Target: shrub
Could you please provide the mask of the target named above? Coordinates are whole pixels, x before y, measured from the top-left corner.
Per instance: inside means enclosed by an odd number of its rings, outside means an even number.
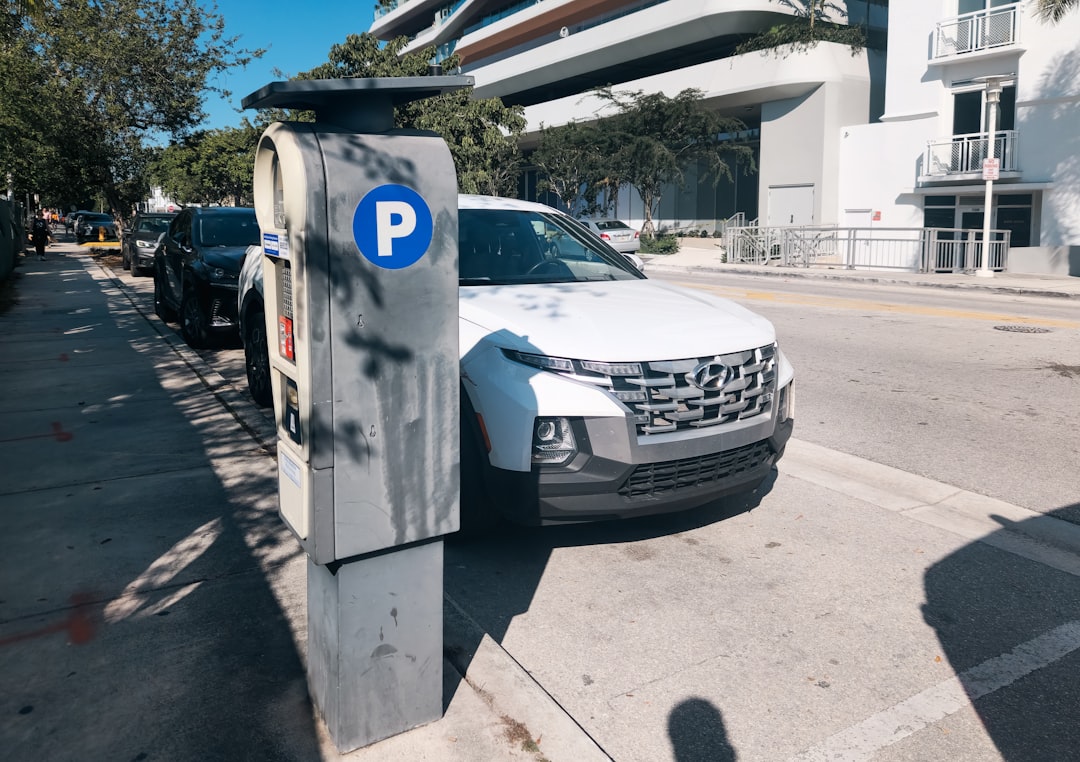
[[[640,239],[641,243],[641,252],[651,254],[672,254],[678,252],[679,248],[679,243],[677,237],[673,235],[659,235],[653,238],[643,237]]]

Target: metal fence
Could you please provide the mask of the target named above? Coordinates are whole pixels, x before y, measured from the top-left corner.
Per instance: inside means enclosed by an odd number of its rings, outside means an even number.
[[[993,8],[965,14],[938,23],[934,39],[933,58],[939,58],[973,52],[1015,43],[1018,39],[1018,13],[1016,4],[1001,8]]]
[[[973,172],[981,172],[984,160],[989,156],[1001,158],[1000,170],[1006,172],[1017,170],[1018,131],[1014,130],[1002,130],[995,133],[993,141],[989,139],[989,133],[976,133],[944,137],[928,141],[924,175],[935,176]]]
[[[983,254],[982,231],[969,229],[931,228],[840,227],[824,226],[784,227],[730,226],[725,229],[724,241],[727,262],[795,267],[822,267],[852,269],[882,269],[917,272],[963,272],[981,268]],[[992,230],[989,246],[989,269],[1006,270],[1011,233],[1004,230]]]

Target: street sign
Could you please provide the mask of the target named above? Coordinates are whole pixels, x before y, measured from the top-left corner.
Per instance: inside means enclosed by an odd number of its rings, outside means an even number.
[[[990,157],[983,160],[982,171],[983,169],[982,178],[984,180],[988,180],[995,181],[999,179],[1000,159],[996,157]]]

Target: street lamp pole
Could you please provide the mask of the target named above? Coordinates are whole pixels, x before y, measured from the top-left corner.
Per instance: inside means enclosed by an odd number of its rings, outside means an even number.
[[[993,180],[988,172],[984,171],[985,184],[984,214],[982,240],[982,255],[980,268],[975,275],[982,277],[994,277],[994,273],[990,268],[992,213]],[[988,109],[988,142],[985,158],[994,158],[996,154],[996,134],[997,128],[998,106],[1002,89],[1002,77],[994,76],[978,78],[986,82],[986,101]]]

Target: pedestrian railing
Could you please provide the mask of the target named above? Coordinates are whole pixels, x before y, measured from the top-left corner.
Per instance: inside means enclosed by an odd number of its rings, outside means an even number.
[[[804,226],[763,228],[756,226],[730,227],[725,228],[725,247],[727,262],[792,267],[823,267],[847,269],[882,269],[917,272],[965,272],[981,268],[983,252],[982,231],[967,229]],[[989,269],[1006,270],[1010,237],[1009,231],[993,229],[988,247]]]

